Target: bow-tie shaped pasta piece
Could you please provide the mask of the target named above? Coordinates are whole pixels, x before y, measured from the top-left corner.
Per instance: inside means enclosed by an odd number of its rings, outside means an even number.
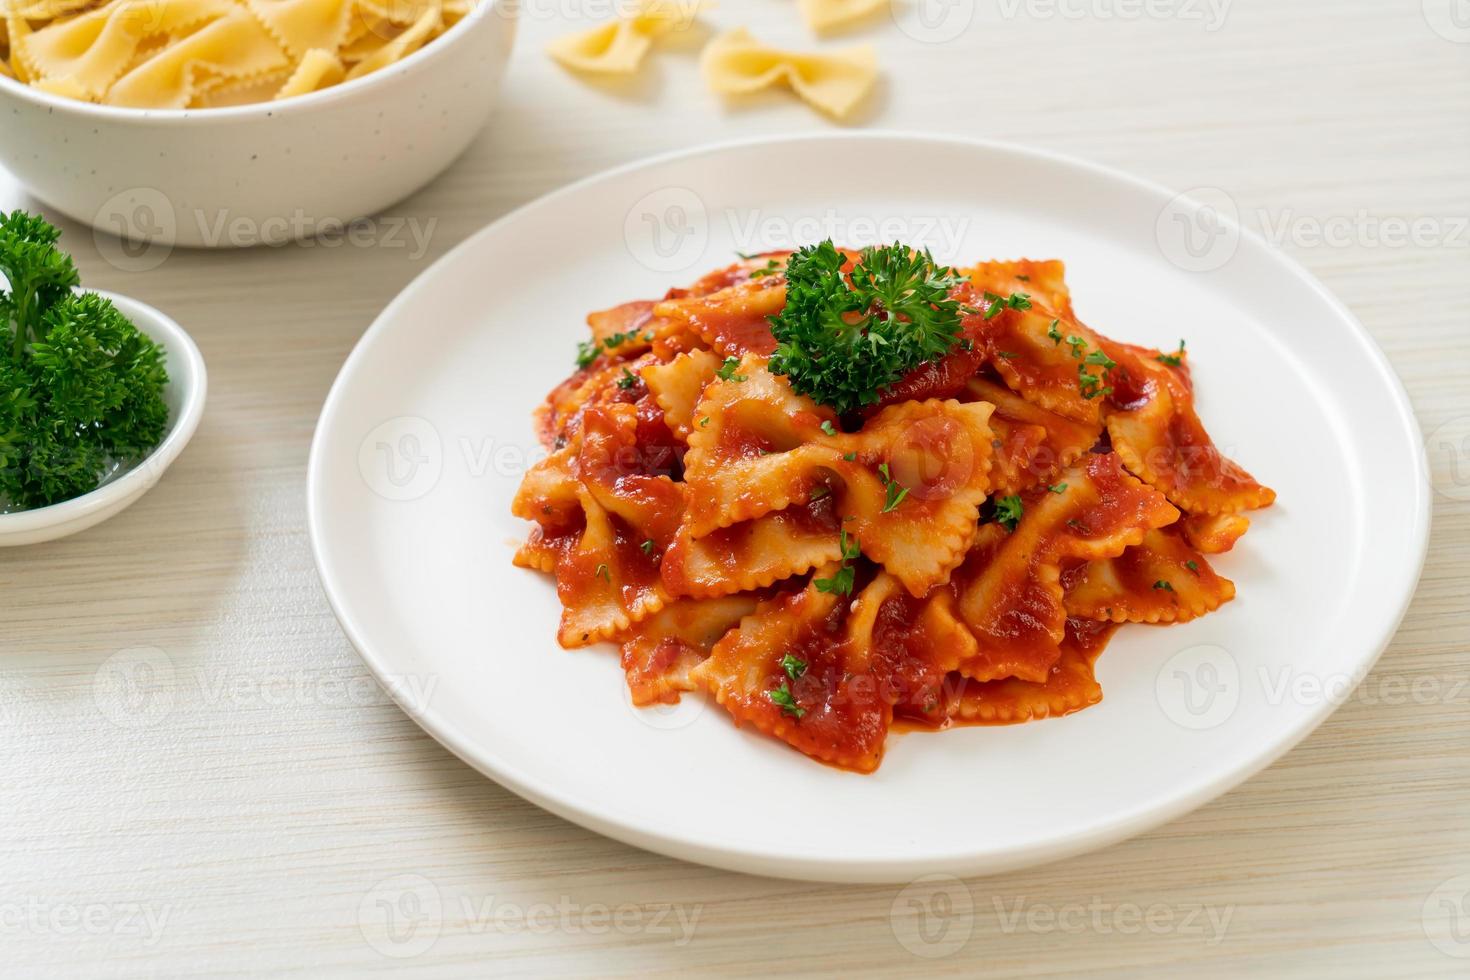
[[[638,442],[639,420],[636,406],[624,403],[590,407],[584,414],[583,423],[573,441],[530,470],[513,500],[513,513],[538,522],[529,542],[516,554],[517,565],[556,572],[558,595],[564,607],[559,640],[566,647],[582,646],[620,635],[632,624],[661,609],[670,598],[660,579],[659,557],[674,537],[684,505],[684,489],[666,476],[648,472],[650,461]]]
[[[958,270],[973,286],[980,295],[987,292],[997,296],[1008,297],[1016,293],[1024,293],[1065,319],[1074,319],[1069,289],[1065,281],[1065,264],[1059,260],[1022,260],[988,261]]]
[[[812,30],[820,32],[853,24],[887,7],[891,0],[798,0],[798,6],[807,24]]]
[[[1274,491],[1261,485],[1246,471],[1219,451],[1195,412],[1187,362],[1173,368],[1161,362],[1158,353],[1121,344],[1110,344],[1109,351],[1120,367],[1111,373],[1119,379],[1115,384],[1128,387],[1119,407],[1111,407],[1106,421],[1113,448],[1130,470],[1165,494],[1172,502],[1192,513],[1207,515],[1231,513],[1268,506],[1276,499]]]
[[[670,595],[717,596],[762,588],[842,558],[841,521],[836,515],[834,498],[828,497],[797,505],[717,530],[696,539],[683,527],[660,563],[663,584]]]
[[[200,25],[238,9],[226,0],[114,0],[108,4],[65,21],[56,22],[11,39],[14,59],[51,87],[63,85],[82,98],[100,100],[117,79],[134,66],[151,38],[183,35]]]
[[[1097,703],[1102,699],[1102,690],[1095,677],[1094,663],[1116,626],[1068,618],[1057,661],[1043,682],[1037,683],[1013,677],[981,682],[952,674],[946,684],[948,716],[958,722],[985,724],[1012,724],[1069,714]]]
[[[1147,531],[1173,523],[1180,514],[1163,496],[1126,472],[1114,454],[1094,454],[1060,474],[1066,488],[1060,494],[1041,487],[1022,495],[1023,515],[1011,533],[996,523],[977,528],[974,547],[953,577],[959,599],[959,615],[979,645],[972,658],[942,665],[982,682],[1012,676],[1040,683],[1056,663],[1067,619],[1060,566],[1071,561],[1111,558],[1142,541]]]
[[[1230,580],[1218,575],[1199,552],[1190,547],[1176,529],[1151,530],[1138,545],[1129,546],[1118,557],[1092,560],[1063,573],[1061,582],[1066,592],[1065,603],[1068,614],[1090,619],[1123,622],[1163,623],[1186,622],[1213,611],[1235,597],[1235,586]]]
[[[632,702],[639,706],[679,702],[681,692],[698,690],[698,686],[690,676],[692,670],[705,660],[716,643],[757,607],[758,599],[750,594],[709,599],[681,599],[673,602],[633,627],[621,650],[621,659]]]
[[[583,71],[610,74],[630,74],[636,71],[651,48],[656,38],[688,28],[697,14],[699,5],[695,0],[643,0],[631,15],[590,30],[556,39],[547,48],[549,54],[566,67]]]
[[[313,92],[340,83],[345,77],[345,69],[340,60],[331,51],[323,49],[311,49],[306,52],[296,69],[276,93],[274,99],[282,99]]]
[[[988,494],[992,436],[988,423],[993,406],[982,402],[929,401],[900,403],[881,410],[856,433],[839,432],[834,412],[792,391],[788,383],[769,373],[762,358],[746,356],[730,379],[711,382],[699,404],[685,459],[685,481],[691,495],[683,529],[694,538],[810,500],[831,491],[848,531],[859,539],[864,553],[892,573],[916,596],[944,579],[965,554],[979,506]]]
[[[786,295],[784,279],[776,276],[763,276],[704,295],[681,297],[661,302],[654,307],[654,314],[661,322],[663,332],[685,332],[697,336],[721,356],[741,357],[748,353],[768,356],[776,350],[776,341],[771,331],[769,317],[779,314],[785,306]]]
[[[677,438],[687,440],[693,429],[699,401],[705,389],[715,378],[722,361],[708,350],[694,350],[677,356],[667,363],[651,365],[642,369],[640,374],[650,393],[664,413],[665,424]]]
[[[357,0],[245,0],[246,5],[290,54],[305,63],[308,52],[319,51],[336,60],[335,53],[347,39],[350,18]],[[310,71],[318,70],[322,64],[319,57],[311,59],[315,65]]]
[[[787,84],[808,103],[838,118],[846,117],[871,91],[877,79],[876,54],[869,45],[830,53],[814,54],[784,51],[759,43],[745,29],[737,29],[717,38],[707,46],[702,57],[702,70],[711,89],[720,94],[749,94],[777,84]]]
[[[813,582],[800,592],[784,594],[765,602],[715,645],[710,657],[690,673],[693,680],[706,686],[735,719],[830,764],[865,772],[876,769],[895,710],[919,719],[943,720],[942,690],[945,674],[931,663],[930,649],[944,639],[913,626],[923,604],[908,597],[899,581],[881,572],[853,599],[821,591]],[[835,564],[823,572],[836,574]]]
[[[998,443],[992,458],[991,479],[993,493],[1000,496],[1015,494],[1041,483],[1052,484],[1061,470],[1069,466],[1097,443],[1102,428],[1099,424],[1075,422],[1032,404],[1003,386],[981,378],[974,378],[966,384],[966,398],[987,402],[996,406],[989,422]]]
[[[120,78],[108,89],[104,101],[113,105],[155,108],[184,108],[199,94],[213,85],[239,83],[290,67],[285,52],[255,16],[243,8],[234,8],[231,12],[210,22],[160,51]]]

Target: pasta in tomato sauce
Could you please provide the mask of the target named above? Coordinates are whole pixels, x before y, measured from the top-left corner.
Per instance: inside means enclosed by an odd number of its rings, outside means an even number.
[[[1102,700],[1092,667],[1113,633],[1125,624],[1179,624],[1209,613],[1235,597],[1235,586],[1204,557],[1231,549],[1250,524],[1241,512],[1270,505],[1275,495],[1217,449],[1195,411],[1188,355],[1115,342],[1077,319],[1061,261],[988,262],[951,271],[908,249],[849,251],[826,247],[744,258],[664,295],[592,313],[576,370],[536,412],[548,456],[526,474],[512,508],[533,527],[515,563],[554,576],[563,611],[557,639],[567,648],[617,642],[634,704],[648,705],[708,694],[737,722],[830,765],[867,773],[879,767],[890,730],[1020,722],[1068,714]]]

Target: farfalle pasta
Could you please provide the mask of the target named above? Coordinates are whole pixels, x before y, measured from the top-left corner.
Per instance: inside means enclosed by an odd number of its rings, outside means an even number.
[[[1218,610],[1237,589],[1206,560],[1233,548],[1250,525],[1242,511],[1269,505],[1275,496],[1217,450],[1197,417],[1187,355],[1118,343],[1078,321],[1060,261],[990,262],[955,271],[903,247],[849,251],[823,246],[742,258],[662,297],[637,300],[588,315],[591,337],[577,349],[577,369],[537,411],[537,426],[549,455],[526,474],[512,509],[533,525],[515,563],[554,576],[563,611],[557,639],[569,648],[616,642],[633,704],[644,705],[710,696],[740,725],[828,764],[863,773],[879,767],[893,725],[934,731],[965,724],[1008,724],[1069,714],[1103,699],[1092,666],[1116,631],[1130,624],[1181,624]]]
[[[838,119],[848,117],[874,88],[878,74],[875,50],[869,45],[822,53],[793,52],[772,47],[757,40],[742,28],[721,35],[707,45],[702,56],[702,68],[707,84],[716,93],[727,95],[745,95],[778,85],[785,85],[811,105]]]
[[[3,0],[6,5],[4,44],[0,49],[0,66],[12,77],[54,94],[107,105],[149,109],[207,108],[277,100],[308,94],[391,66],[431,42],[470,10],[470,0],[108,0]]]

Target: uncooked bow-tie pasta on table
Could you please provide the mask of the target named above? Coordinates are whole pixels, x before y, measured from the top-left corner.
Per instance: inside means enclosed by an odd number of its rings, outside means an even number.
[[[634,301],[587,317],[593,335],[577,350],[577,369],[538,409],[538,431],[550,455],[527,474],[513,503],[514,513],[535,523],[516,564],[553,574],[563,610],[557,639],[567,648],[617,642],[633,702],[647,706],[705,691],[735,718],[827,764],[868,773],[879,766],[890,729],[1024,721],[1071,713],[1101,700],[1092,665],[1119,625],[1184,623],[1233,599],[1236,585],[1213,570],[1205,556],[1229,551],[1250,524],[1241,512],[1270,505],[1275,494],[1218,451],[1196,415],[1186,346],[1165,352],[1114,341],[1085,325],[1074,312],[1061,261],[993,261],[954,271],[903,245],[851,251],[824,244],[744,258],[656,301]]]
[[[0,72],[55,94],[115,106],[165,109],[204,108],[271,101],[310,93],[391,66],[431,42],[470,11],[475,0],[98,0],[1,0],[5,16],[0,25]]]

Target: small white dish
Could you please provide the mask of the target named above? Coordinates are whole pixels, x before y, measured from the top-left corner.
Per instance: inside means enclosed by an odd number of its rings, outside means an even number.
[[[108,299],[166,352],[165,365],[169,378],[163,394],[169,410],[169,428],[163,440],[145,459],[116,471],[99,487],[78,497],[49,506],[0,514],[0,547],[34,544],[66,537],[96,525],[127,508],[156,483],[192,438],[203,414],[207,392],[207,375],[204,361],[192,339],[174,320],[147,304],[115,293],[88,289]]]
[[[748,873],[844,881],[905,881],[924,874],[988,874],[1077,854],[1158,826],[1229,790],[1282,755],[1342,704],[1393,635],[1415,588],[1428,540],[1429,489],[1423,444],[1402,384],[1355,317],[1300,266],[1235,224],[1157,186],[1089,163],[1005,144],[898,134],[844,134],[729,144],[653,159],[574,184],[498,220],[424,272],[381,314],[346,362],[323,408],[308,467],[308,524],[326,596],[367,665],[413,718],[457,755],[510,789],[568,819],[640,847]],[[1075,307],[1089,325],[1120,340],[1171,349],[1186,336],[1202,415],[1219,445],[1280,494],[1236,549],[1210,561],[1238,584],[1238,598],[1214,614],[1178,627],[1122,629],[1098,664],[1104,701],[1072,716],[1011,727],[975,727],[891,738],[881,770],[867,777],[827,768],[732,721],[708,699],[689,695],[676,709],[632,709],[615,647],[563,652],[554,639],[560,608],[551,578],[510,565],[528,527],[509,512],[522,472],[539,454],[530,412],[571,369],[588,310],[660,294],[746,252],[805,243],[830,235],[852,246],[885,239],[932,245],[940,262],[1023,256],[1065,259]]]
[[[402,61],[378,71],[317,92],[280,101],[209,109],[158,110],[99,105],[51,94],[0,74],[0,117],[6,121],[0,161],[42,201],[70,217],[132,242],[185,247],[233,247],[273,244],[339,231],[344,224],[392,205],[432,180],[469,146],[490,115],[514,39],[518,4],[509,0],[482,0],[458,24]],[[156,250],[130,259],[143,268],[161,261]]]

